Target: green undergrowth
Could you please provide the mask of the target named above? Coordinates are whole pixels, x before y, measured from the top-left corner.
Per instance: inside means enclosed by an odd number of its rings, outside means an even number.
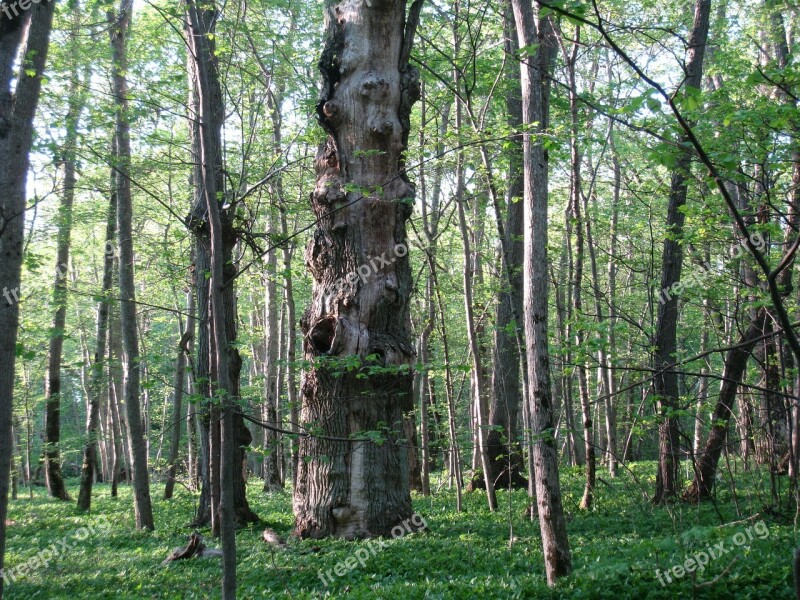
[[[553,589],[546,586],[538,524],[525,518],[527,498],[524,491],[498,491],[499,512],[489,513],[483,493],[465,494],[463,513],[455,511],[455,494],[445,489],[428,498],[414,496],[414,507],[426,522],[428,530],[389,540],[384,543],[289,539],[286,549],[273,550],[260,539],[265,525],[287,537],[293,525],[290,493],[265,495],[255,480],[248,491],[251,506],[264,522],[238,532],[239,598],[404,598],[792,598],[791,558],[798,541],[792,515],[765,508],[764,483],[754,475],[739,474],[736,495],[721,486],[716,502],[697,507],[679,504],[655,508],[646,497],[654,485],[654,464],[635,464],[614,480],[602,473],[593,510],[579,511],[583,476],[578,468],[561,471],[574,571]],[[111,498],[109,486],[98,484],[91,514],[77,513],[74,504],[48,499],[42,488],[35,488],[32,501],[24,489],[10,507],[6,567],[12,569],[28,562],[54,543],[58,551],[47,567],[34,565],[32,572],[5,586],[8,599],[219,598],[220,563],[218,558],[193,559],[160,566],[173,549],[185,543],[197,498],[182,488],[171,501],[161,500],[162,486],[152,488],[157,530],[153,533],[135,532],[130,489],[123,488],[119,498]],[[703,571],[674,578],[672,568],[722,543],[727,553],[709,560]],[[661,584],[655,570],[670,571],[673,582]],[[319,572],[331,572],[333,581],[324,584]],[[70,481],[70,494],[77,496],[77,481]],[[347,569],[358,554],[364,563]],[[210,547],[219,545],[204,532]]]

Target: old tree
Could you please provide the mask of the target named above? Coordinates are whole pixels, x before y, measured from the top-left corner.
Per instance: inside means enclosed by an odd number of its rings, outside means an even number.
[[[325,47],[319,65],[324,81],[317,114],[328,135],[316,157],[317,184],[310,198],[319,224],[306,251],[306,263],[314,278],[313,301],[301,320],[305,357],[313,363],[302,380],[302,426],[319,434],[301,439],[294,502],[297,534],[303,537],[338,536],[348,538],[388,534],[394,526],[412,514],[403,413],[413,408],[411,363],[415,354],[410,332],[409,304],[411,273],[407,256],[406,221],[411,213],[415,191],[403,169],[403,153],[408,143],[411,107],[419,98],[419,73],[408,62],[422,1],[415,1],[407,18],[404,0],[349,1],[325,3]],[[354,356],[358,368],[337,374],[340,363]]]

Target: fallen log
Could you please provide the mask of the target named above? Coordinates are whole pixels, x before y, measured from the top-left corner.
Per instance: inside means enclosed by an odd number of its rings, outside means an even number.
[[[204,543],[199,533],[193,532],[189,537],[189,543],[184,547],[177,547],[162,564],[162,567],[174,561],[192,558],[196,556],[200,558],[213,557],[222,557],[222,550],[207,548]]]

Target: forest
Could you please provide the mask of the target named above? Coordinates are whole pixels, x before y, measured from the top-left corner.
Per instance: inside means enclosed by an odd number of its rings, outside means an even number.
[[[189,598],[800,598],[800,204],[800,6],[791,0],[361,0],[0,0],[0,599]]]

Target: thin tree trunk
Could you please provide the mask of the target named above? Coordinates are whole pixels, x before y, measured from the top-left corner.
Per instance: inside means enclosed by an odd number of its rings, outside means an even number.
[[[547,130],[549,119],[549,75],[556,49],[552,21],[547,17],[540,18],[537,24],[530,0],[512,0],[520,48],[537,47],[535,55],[522,65],[521,72],[524,124],[530,127],[523,135],[525,184],[524,195],[525,246],[523,271],[524,283],[524,321],[527,345],[530,417],[535,467],[536,493],[545,567],[548,584],[553,586],[559,577],[568,575],[571,570],[571,559],[560,488],[556,440],[551,436],[555,426],[550,385],[550,370],[547,331],[548,303],[548,260],[547,253],[548,197],[548,158],[541,139],[532,140],[531,131],[542,132]]]
[[[194,320],[192,316],[194,312],[195,294],[191,290],[187,295],[187,310],[188,316],[185,327],[181,319],[179,323],[180,340],[178,346],[178,351],[176,361],[173,397],[172,419],[169,424],[171,435],[169,457],[167,463],[167,479],[164,494],[164,499],[170,499],[173,495],[180,444],[181,435],[183,394],[186,384],[186,375],[189,352],[189,345],[194,335]]]
[[[100,408],[102,403],[106,364],[106,359],[109,323],[109,308],[110,296],[113,288],[114,242],[116,235],[117,183],[116,170],[111,170],[111,190],[107,215],[106,238],[103,266],[102,295],[98,305],[94,361],[92,365],[90,389],[91,396],[89,413],[86,425],[86,439],[83,450],[83,460],[78,505],[79,509],[90,510],[98,441],[97,431],[100,426]],[[116,144],[112,142],[112,156],[116,156]]]
[[[460,231],[464,250],[462,275],[464,288],[464,301],[468,347],[472,360],[471,382],[472,398],[472,405],[474,412],[474,449],[480,461],[489,509],[493,512],[497,509],[497,503],[494,482],[487,444],[488,430],[488,407],[486,407],[482,358],[474,314],[473,287],[473,278],[477,268],[471,248],[464,204],[466,200],[465,195],[464,152],[459,150],[456,161],[456,199]],[[461,131],[463,125],[462,121],[463,109],[461,100],[456,100],[455,126],[457,131]],[[458,1],[455,5],[456,15],[454,22],[455,54],[459,55],[459,39],[457,33]],[[459,70],[454,72],[455,87],[460,88]],[[472,202],[478,202],[474,197]]]
[[[297,327],[296,310],[293,287],[292,260],[293,251],[289,245],[284,245],[283,253],[284,300],[287,308],[286,355],[286,374],[287,394],[290,416],[290,429],[294,435],[299,433],[299,414],[298,395],[296,379],[296,353]],[[290,459],[292,467],[293,487],[296,483],[298,452],[297,438],[293,437],[290,442]],[[281,234],[285,239],[288,235],[287,208],[283,202],[280,207]]]
[[[128,439],[132,461],[135,515],[137,529],[155,529],[149,487],[147,446],[143,429],[140,408],[140,362],[134,275],[133,230],[133,212],[130,177],[131,154],[128,115],[127,60],[126,43],[132,8],[132,3],[121,0],[119,12],[110,18],[110,33],[113,56],[113,80],[116,109],[116,137],[118,154],[116,158],[118,207],[117,214],[119,242],[119,279],[124,378],[124,394],[127,416]]]
[[[279,305],[276,279],[277,275],[277,251],[271,248],[266,258],[266,275],[264,304],[265,348],[263,374],[265,378],[264,385],[264,402],[262,408],[262,420],[272,427],[264,429],[264,450],[266,454],[264,460],[264,492],[272,492],[284,489],[280,481],[279,464],[280,459],[278,433],[273,429],[280,427],[277,392],[279,393],[276,384],[280,341],[279,322]],[[274,234],[274,219],[270,216],[269,232]]]
[[[68,294],[67,283],[76,181],[76,151],[79,123],[85,97],[79,72],[76,67],[72,73],[68,94],[70,99],[66,120],[66,136],[62,151],[64,171],[64,183],[58,213],[57,253],[53,294],[53,304],[55,311],[49,344],[47,377],[45,390],[46,404],[45,427],[45,471],[47,487],[51,496],[63,500],[69,500],[61,471],[60,443],[61,439],[61,374]],[[74,30],[70,39],[74,41]]]
[[[711,430],[697,465],[693,482],[683,495],[684,501],[695,502],[709,498],[714,486],[719,458],[725,446],[730,420],[733,413],[733,406],[750,354],[764,330],[766,310],[761,309],[751,322],[743,335],[727,354],[724,365],[723,379],[718,400],[711,417]]]
[[[190,136],[195,164],[193,173],[194,203],[191,214],[187,218],[187,224],[195,237],[195,273],[212,272],[210,232],[206,214],[205,165],[201,157],[201,136],[208,134],[212,139],[207,143],[206,158],[213,161],[214,185],[221,198],[225,197],[221,130],[225,116],[214,42],[217,8],[212,3],[199,11],[201,33],[196,28],[187,35],[190,46],[188,70],[190,81]],[[200,526],[211,522],[213,534],[218,535],[220,524],[220,451],[221,447],[219,406],[214,402],[210,382],[217,380],[210,282],[204,277],[196,277],[198,319],[198,344],[196,375],[196,390],[204,399],[199,413],[201,492],[194,525]],[[232,398],[239,398],[242,360],[234,342],[237,338],[237,310],[235,288],[236,267],[232,256],[238,237],[230,210],[222,210],[220,216],[223,229],[224,273],[223,297],[228,359],[230,391]],[[250,509],[247,499],[243,464],[253,437],[245,424],[240,407],[235,403],[233,414],[235,435],[234,501],[236,517],[240,524],[258,521],[258,516]],[[198,60],[209,64],[204,76],[208,86],[205,90],[212,112],[201,113],[199,86]],[[195,46],[196,41],[203,39],[203,44]],[[198,59],[198,52],[207,53]]]
[[[214,68],[213,55],[208,46],[208,31],[194,2],[189,0],[187,4],[189,14],[191,45],[196,68],[197,84],[196,88],[199,126],[200,181],[195,183],[202,185],[207,213],[210,243],[211,277],[209,281],[212,335],[216,372],[215,392],[221,395],[219,468],[220,492],[220,527],[223,555],[222,600],[235,600],[237,587],[236,568],[236,521],[234,481],[237,441],[234,420],[234,399],[229,367],[228,333],[226,329],[227,315],[223,292],[226,282],[224,278],[225,253],[220,208],[224,190],[218,188],[218,175],[216,171],[221,148],[217,142],[217,125],[212,104],[212,85],[210,71]]]
[[[512,134],[508,141],[512,149],[509,160],[508,184],[505,199],[505,215],[500,214],[499,206],[495,207],[498,224],[498,236],[503,235],[501,247],[502,270],[504,274],[497,303],[492,357],[491,402],[489,413],[490,430],[487,439],[487,445],[493,478],[499,488],[527,489],[532,475],[530,470],[528,480],[522,474],[524,463],[518,437],[518,426],[520,406],[527,388],[524,378],[526,374],[522,329],[522,273],[516,266],[523,262],[523,211],[524,177],[522,161],[523,149],[520,137]],[[520,131],[522,126],[522,104],[519,86],[513,86],[505,96],[508,124],[512,131]],[[505,48],[509,56],[516,54],[518,47],[510,4],[507,3],[504,18]],[[512,81],[519,81],[519,62],[510,59],[507,64],[507,77]],[[482,145],[481,150],[482,157],[486,157],[487,153]],[[500,228],[504,218],[505,226]]]
[[[435,294],[436,263],[440,203],[442,186],[442,167],[437,165],[433,178],[430,197],[428,196],[424,152],[427,145],[425,137],[425,128],[420,128],[420,167],[419,186],[426,259],[428,270],[425,286],[425,319],[419,343],[419,363],[423,365],[419,390],[420,406],[420,427],[422,454],[421,474],[423,495],[430,495],[430,471],[432,459],[430,449],[429,415],[428,407],[433,405],[431,398],[433,391],[428,366],[431,360],[430,338],[437,324]],[[437,111],[439,123],[438,136],[435,142],[436,151],[440,155],[444,150],[444,138],[448,129],[450,104]],[[423,89],[421,104],[422,122],[426,122],[427,102]],[[460,508],[460,485],[457,502]]]
[[[575,360],[577,364],[578,386],[583,424],[583,431],[586,479],[580,509],[587,510],[592,507],[596,475],[596,461],[593,423],[587,376],[584,325],[583,321],[582,288],[585,253],[584,235],[585,227],[582,213],[581,190],[581,158],[578,146],[578,117],[577,94],[575,75],[575,64],[580,41],[580,28],[576,27],[571,52],[567,55],[566,51],[570,96],[571,132],[570,155],[571,172],[570,189],[570,202],[568,214],[567,233],[570,239],[574,235],[572,294],[573,319],[575,336]]]
[[[473,266],[471,262],[470,244],[464,207],[464,183],[463,166],[457,166],[457,198],[459,222],[464,248],[464,264],[463,271],[465,314],[468,343],[473,364],[471,374],[473,398],[473,405],[476,417],[474,438],[477,444],[489,509],[493,512],[497,509],[497,502],[491,464],[489,460],[487,442],[488,430],[487,413],[489,409],[485,405],[483,374],[483,368],[475,324],[473,300],[472,280]],[[457,130],[461,128],[457,117]]]
[[[705,426],[704,420],[706,404],[708,400],[709,378],[709,364],[704,360],[700,373],[698,385],[698,395],[696,405],[695,423],[693,441],[693,454],[696,460],[701,449],[703,430]],[[700,342],[700,352],[703,353],[707,351],[709,347],[709,336],[708,327],[703,327]],[[705,322],[710,321],[711,317],[710,304],[707,297],[703,301],[703,317]],[[710,253],[706,248],[705,259],[705,264],[710,264]]]

